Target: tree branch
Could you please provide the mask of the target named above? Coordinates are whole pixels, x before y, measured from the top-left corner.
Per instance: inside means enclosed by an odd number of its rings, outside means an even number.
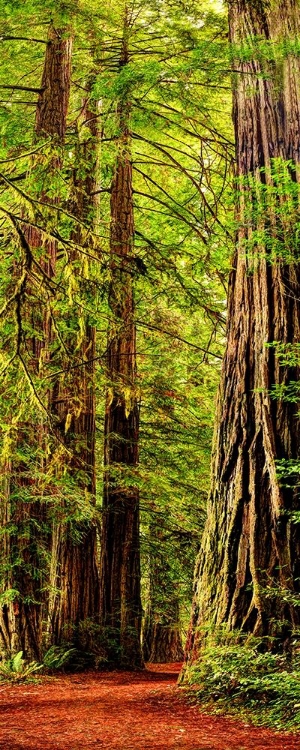
[[[135,320],[136,324],[161,333],[174,339],[178,340],[187,345],[199,351],[203,352],[220,360],[224,358],[220,355],[216,354],[185,339],[171,332],[149,323],[139,320]]]
[[[10,85],[0,84],[0,89],[16,90],[27,91],[27,92],[42,93],[44,90],[44,88],[39,88],[29,87],[18,85]]]
[[[15,40],[20,41],[27,41],[31,42],[40,43],[46,45],[48,44],[48,41],[43,39],[35,38],[30,38],[19,36],[6,35],[4,36],[0,36],[0,42],[7,41]]]

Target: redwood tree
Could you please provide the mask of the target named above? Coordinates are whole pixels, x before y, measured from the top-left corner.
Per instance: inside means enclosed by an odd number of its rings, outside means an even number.
[[[262,636],[271,636],[278,645],[286,642],[299,620],[299,609],[295,604],[299,588],[299,563],[300,541],[299,526],[293,523],[292,511],[299,507],[296,492],[278,479],[277,460],[292,461],[299,457],[299,436],[298,405],[283,397],[285,387],[297,378],[297,370],[278,355],[272,342],[280,342],[282,352],[299,342],[300,276],[297,255],[297,223],[299,219],[300,105],[300,62],[294,46],[300,30],[299,0],[280,0],[276,3],[258,0],[230,0],[229,19],[233,66],[234,102],[233,112],[236,140],[236,245],[229,287],[227,346],[223,366],[212,467],[212,481],[206,528],[196,567],[194,602],[187,646],[187,659],[196,660],[201,638],[201,628],[210,622]]]
[[[55,380],[51,396],[51,411],[54,422],[55,437],[59,439],[55,449],[60,453],[59,463],[65,487],[63,501],[54,510],[50,585],[49,640],[56,645],[70,640],[82,647],[89,646],[87,621],[99,613],[99,584],[97,550],[97,532],[95,516],[96,483],[95,456],[96,425],[95,420],[95,372],[96,330],[83,304],[75,309],[72,303],[67,310],[69,320],[65,343],[67,351],[61,360],[61,351],[57,358],[57,368],[60,374]],[[69,278],[73,277],[73,288],[77,289],[80,297],[80,280],[83,287],[89,284],[89,269],[85,253],[91,249],[94,253],[92,236],[97,214],[97,189],[98,120],[88,94],[82,106],[78,127],[73,184],[73,192],[70,208],[72,215],[78,220],[71,236],[73,247],[68,257]],[[51,460],[57,464],[55,450]],[[80,626],[84,631],[79,634]]]
[[[101,551],[100,592],[100,613],[102,625],[110,632],[112,648],[108,658],[117,664],[138,668],[142,663],[140,639],[141,622],[140,574],[139,515],[139,495],[134,476],[138,463],[139,412],[136,380],[136,331],[134,317],[133,274],[133,250],[134,228],[130,122],[130,104],[126,85],[118,101],[117,110],[119,133],[114,175],[111,187],[110,268],[109,308],[110,312],[106,365],[108,386],[106,398],[104,460],[105,467]],[[119,68],[124,68],[129,63],[128,38],[130,30],[130,18],[126,10]]]
[[[179,593],[179,586],[174,577],[171,558],[173,552],[174,542],[169,543],[169,549],[166,543],[168,535],[154,522],[150,528],[149,573],[149,584],[148,597],[143,628],[143,654],[145,661],[153,663],[168,663],[182,661],[183,655],[180,620]]]

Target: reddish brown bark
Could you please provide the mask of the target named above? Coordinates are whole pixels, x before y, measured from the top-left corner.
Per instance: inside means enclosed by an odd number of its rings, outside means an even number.
[[[182,661],[183,657],[183,651],[179,621],[179,611],[178,600],[174,598],[173,602],[168,602],[167,613],[162,613],[155,611],[151,605],[147,608],[143,632],[143,654],[144,660],[153,663],[166,663],[166,657],[168,657],[170,663],[177,663]]]
[[[276,341],[292,345],[299,342],[300,326],[300,280],[295,223],[299,221],[300,103],[300,58],[288,52],[289,44],[299,37],[299,0],[287,0],[275,3],[232,0],[229,10],[230,34],[236,73],[234,77],[234,120],[236,135],[236,171],[238,183],[236,210],[238,226],[236,249],[229,287],[228,340],[223,367],[212,468],[212,486],[208,507],[208,518],[196,569],[194,603],[187,649],[187,659],[196,659],[202,627],[209,623],[222,624],[261,636],[274,636],[277,648],[286,641],[299,621],[299,609],[292,600],[299,592],[299,566],[300,540],[299,527],[292,522],[291,512],[300,506],[296,492],[279,482],[276,471],[276,460],[299,458],[299,434],[298,405],[283,399],[270,397],[270,388],[298,379],[299,373],[295,368],[282,365],[267,343]],[[253,45],[248,59],[237,51],[242,44]],[[279,53],[279,45],[287,50],[283,57]]]
[[[169,562],[165,536],[164,532],[156,525],[150,526],[149,588],[148,599],[143,626],[143,655],[145,662],[158,663],[174,663],[182,661],[183,655],[180,621],[180,613],[178,591],[178,584],[174,578],[174,572]]]
[[[141,623],[139,522],[139,493],[134,481],[138,460],[139,413],[136,378],[136,331],[134,319],[134,300],[131,268],[134,228],[132,177],[129,122],[130,106],[125,96],[118,106],[118,112],[120,133],[114,178],[112,183],[111,194],[110,270],[111,274],[109,301],[111,316],[107,350],[107,370],[108,388],[106,400],[104,457],[105,467],[105,478],[101,548],[100,608],[102,625],[110,630],[116,642],[108,659],[119,665],[126,664],[130,667],[139,667],[142,663],[140,640]],[[128,64],[127,31],[126,20],[120,67]]]
[[[81,328],[74,324],[68,340],[68,359],[65,363],[65,371],[56,383],[51,397],[51,407],[60,441],[66,448],[63,461],[67,482],[71,481],[70,496],[66,505],[61,507],[54,520],[51,575],[51,590],[55,592],[50,598],[49,637],[52,643],[59,644],[65,640],[76,642],[78,646],[88,646],[88,628],[80,635],[78,629],[99,613],[99,588],[97,550],[97,534],[94,508],[96,491],[95,460],[95,366],[96,332],[84,312]],[[72,205],[72,213],[86,228],[95,226],[97,210],[96,190],[97,186],[98,122],[96,113],[90,109],[88,98],[83,106],[80,126],[88,132],[84,140],[78,132],[78,141]],[[79,250],[72,251],[69,260],[70,270],[75,278],[84,273],[83,269],[86,259]],[[82,227],[78,225],[71,238],[79,247],[83,241]],[[84,505],[85,520],[78,521],[78,503]],[[70,308],[70,321],[75,312]],[[82,314],[77,309],[75,316]],[[72,486],[75,497],[72,498]]]

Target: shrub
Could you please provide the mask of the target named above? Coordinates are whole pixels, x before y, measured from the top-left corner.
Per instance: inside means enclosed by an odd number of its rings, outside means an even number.
[[[222,633],[207,635],[199,660],[188,669],[185,679],[189,686],[193,686],[192,693],[199,701],[207,703],[212,708],[225,710],[252,718],[255,723],[283,728],[300,729],[300,664],[299,655],[283,654],[278,655],[267,650],[265,641],[251,636],[246,639],[239,633]]]

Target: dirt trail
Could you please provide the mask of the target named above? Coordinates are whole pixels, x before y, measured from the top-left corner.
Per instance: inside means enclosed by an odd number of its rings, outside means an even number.
[[[184,695],[176,686],[179,665],[153,665],[144,673],[133,673],[119,672],[64,676],[39,684],[0,688],[0,747],[9,750],[85,750],[92,748],[105,750],[300,750],[300,738],[251,727],[231,719],[209,716],[200,712],[198,708],[187,705]]]

